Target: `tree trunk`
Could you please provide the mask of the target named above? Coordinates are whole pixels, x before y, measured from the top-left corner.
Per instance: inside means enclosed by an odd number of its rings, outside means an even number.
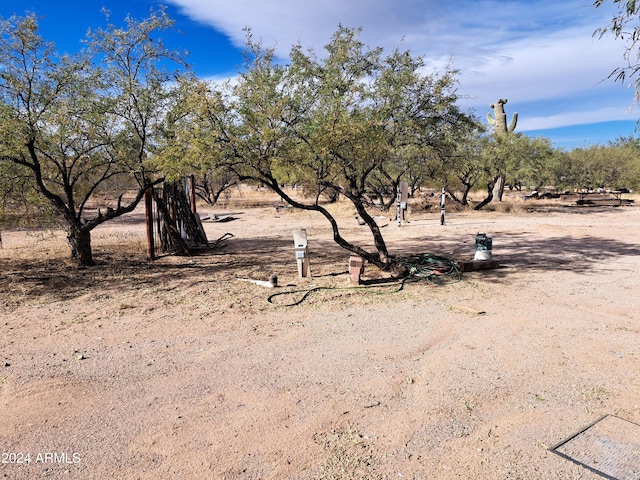
[[[469,188],[465,188],[465,189],[462,196],[461,203],[463,206],[467,206],[469,205],[468,201],[468,197],[470,189]]]
[[[374,239],[374,243],[378,256],[378,261],[372,262],[382,269],[388,269],[390,265],[390,261],[388,251],[379,227],[371,215],[367,211],[362,202],[352,199],[352,202],[356,208],[356,210],[361,219],[366,223],[370,230]]]
[[[338,202],[340,195],[338,191],[334,190],[330,190],[324,192],[325,197],[327,198],[328,202],[332,204]]]
[[[458,198],[452,190],[447,187],[445,188],[446,192],[452,200],[461,205],[467,207],[469,206],[468,201],[468,196],[471,188],[471,184],[463,183],[462,197]]]
[[[500,177],[495,177],[493,180],[487,183],[487,197],[479,204],[474,207],[474,210],[480,210],[485,206],[491,202],[493,200],[494,190],[496,183]]]
[[[95,265],[92,255],[91,238],[91,232],[89,229],[76,225],[72,225],[68,231],[67,238],[71,248],[71,255],[78,265],[82,267],[91,266]]]
[[[350,252],[361,257],[382,270],[388,270],[391,266],[391,260],[379,227],[366,209],[361,198],[351,196],[347,191],[342,191],[343,195],[353,203],[357,212],[370,229],[373,236],[376,252],[369,252],[360,247],[349,242],[341,236],[338,223],[328,210],[318,204],[304,204],[297,201],[292,198],[283,191],[275,180],[271,179],[270,183],[266,185],[283,198],[286,202],[294,207],[309,211],[316,211],[322,214],[330,223],[332,228],[334,241],[341,247]],[[255,177],[245,177],[248,179],[260,179]]]
[[[495,185],[493,191],[493,196],[497,198],[499,202],[502,202],[504,193],[505,183],[505,179],[504,175],[500,175],[495,183]]]

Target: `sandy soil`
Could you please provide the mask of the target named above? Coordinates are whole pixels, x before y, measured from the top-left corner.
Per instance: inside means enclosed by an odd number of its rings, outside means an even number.
[[[237,210],[233,222],[204,224],[211,240],[232,232],[226,246],[208,254],[191,257],[164,257],[152,263],[146,262],[140,213],[94,231],[93,243],[98,266],[82,270],[68,263],[62,235],[56,232],[3,231],[0,255],[0,441],[2,478],[111,479],[598,479],[598,475],[549,451],[550,447],[608,413],[640,424],[640,252],[638,208],[570,208],[559,206],[516,214],[456,212],[440,227],[437,213],[412,213],[411,222],[398,228],[392,221],[383,229],[394,254],[432,253],[459,260],[473,258],[476,233],[485,232],[493,238],[493,257],[502,263],[499,269],[465,273],[457,284],[435,285],[427,281],[386,286],[374,282],[386,276],[367,266],[368,288],[348,290],[347,253],[334,246],[326,220],[316,215],[264,206]],[[298,279],[292,248],[294,228],[307,228],[313,278]],[[368,239],[367,233],[344,211],[345,237]],[[271,290],[242,279],[266,280],[272,272],[278,276],[280,287]],[[331,288],[311,292],[299,305],[287,307],[315,286]]]

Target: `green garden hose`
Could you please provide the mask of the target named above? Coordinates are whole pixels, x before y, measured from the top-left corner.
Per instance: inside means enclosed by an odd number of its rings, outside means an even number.
[[[447,258],[430,254],[423,254],[400,258],[396,261],[407,268],[407,273],[403,278],[386,283],[362,286],[344,287],[314,287],[310,289],[280,292],[270,295],[266,300],[273,305],[273,299],[279,296],[286,295],[303,294],[299,299],[292,303],[284,304],[278,304],[278,306],[295,306],[301,304],[311,293],[323,290],[344,291],[365,290],[375,294],[388,294],[400,292],[407,282],[425,279],[434,284],[443,285],[458,282],[461,278],[461,273],[455,262]],[[380,291],[379,288],[395,287]]]

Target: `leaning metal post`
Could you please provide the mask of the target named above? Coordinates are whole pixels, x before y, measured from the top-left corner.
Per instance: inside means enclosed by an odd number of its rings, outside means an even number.
[[[443,186],[440,200],[441,210],[440,221],[441,225],[445,225],[445,211],[446,193],[445,189]]]

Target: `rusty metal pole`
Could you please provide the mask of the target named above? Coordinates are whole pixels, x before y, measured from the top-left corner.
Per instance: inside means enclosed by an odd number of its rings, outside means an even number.
[[[145,195],[145,215],[146,221],[147,243],[147,260],[155,260],[155,250],[153,234],[153,193],[152,191],[153,187],[151,187],[146,190]]]
[[[194,175],[190,175],[190,197],[191,211],[194,215],[196,212],[196,194],[195,181],[195,177]]]

